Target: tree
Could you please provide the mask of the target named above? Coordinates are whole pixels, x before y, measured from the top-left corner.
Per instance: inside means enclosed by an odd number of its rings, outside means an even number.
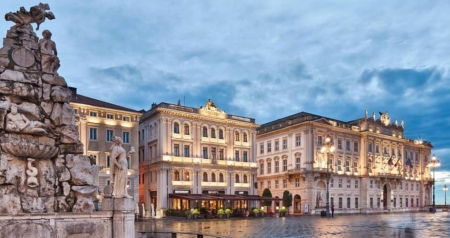
[[[270,190],[267,188],[265,188],[262,194],[263,197],[268,197],[272,198],[272,194]],[[272,201],[271,200],[269,201],[264,201],[263,204],[265,206],[270,206],[272,205]]]
[[[292,194],[287,190],[286,189],[283,193],[283,199],[282,197],[283,206],[288,207],[288,209],[291,205],[292,207]]]

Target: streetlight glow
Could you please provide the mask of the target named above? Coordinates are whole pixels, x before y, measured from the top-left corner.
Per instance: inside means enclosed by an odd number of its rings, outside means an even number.
[[[431,159],[430,164],[428,164],[428,167],[432,167],[433,169],[433,198],[432,209],[431,207],[430,212],[436,213],[435,202],[435,169],[440,166],[440,162],[435,155],[434,153]]]
[[[327,155],[327,164],[326,183],[327,181],[326,188],[326,214],[328,218],[330,215],[329,196],[329,155],[327,154],[332,153],[333,153],[335,149],[334,145],[331,141],[331,139],[329,135],[327,135],[325,139],[325,143],[324,144],[320,150],[322,153],[326,153]]]
[[[446,205],[446,193],[448,189],[447,185],[444,185],[443,189],[445,194],[445,207]]]

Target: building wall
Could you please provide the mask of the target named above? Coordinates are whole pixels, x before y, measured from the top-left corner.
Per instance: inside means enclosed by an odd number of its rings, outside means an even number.
[[[80,135],[80,140],[84,146],[84,153],[89,156],[95,156],[96,160],[96,164],[102,167],[99,173],[99,188],[101,192],[110,181],[110,164],[108,164],[108,157],[110,152],[110,148],[112,144],[107,135],[108,130],[112,131],[112,135],[120,137],[124,140],[124,133],[128,133],[129,138],[128,142],[124,141],[123,147],[128,152],[133,146],[136,152],[129,157],[129,169],[128,173],[129,187],[128,194],[137,199],[139,195],[139,176],[137,172],[139,167],[138,150],[139,145],[138,141],[139,127],[139,119],[142,113],[129,111],[112,109],[110,108],[72,102],[71,105],[76,111],[77,123]],[[92,129],[96,129],[96,139],[92,138],[93,134]]]
[[[139,148],[141,164],[139,172],[142,179],[139,186],[140,196],[140,202],[145,204],[146,210],[150,211],[150,204],[153,203],[158,216],[161,208],[187,209],[187,205],[174,207],[168,198],[168,194],[180,192],[188,192],[194,194],[201,194],[206,191],[213,192],[223,192],[227,194],[234,194],[238,192],[244,192],[250,195],[256,194],[254,186],[256,182],[256,158],[253,150],[256,137],[256,130],[257,125],[253,122],[225,119],[227,114],[219,112],[219,116],[203,115],[194,108],[185,107],[163,103],[153,108],[141,118],[140,127],[140,139]],[[207,136],[203,136],[203,128],[207,129]],[[223,138],[219,138],[220,130],[223,130]],[[236,133],[239,133],[239,141],[236,140]],[[223,182],[219,180],[221,173],[223,177]],[[204,182],[204,172],[208,179]],[[236,159],[236,150],[240,156]],[[244,161],[243,155],[246,154],[246,161]],[[239,182],[234,180],[239,176]],[[177,123],[180,129],[175,128]],[[212,135],[214,129],[215,139]],[[243,181],[245,176],[248,181]],[[213,179],[214,175],[216,179],[214,183]]]
[[[329,187],[330,204],[334,205],[337,212],[353,213],[366,212],[375,212],[385,210],[397,211],[422,209],[431,204],[431,187],[432,181],[428,167],[432,147],[430,143],[403,138],[403,127],[398,125],[384,125],[378,120],[371,118],[366,118],[354,123],[346,123],[323,118],[306,119],[302,118],[291,119],[277,125],[267,124],[258,129],[257,143],[258,177],[258,194],[262,194],[264,188],[269,188],[273,196],[282,198],[283,191],[288,190],[295,197],[301,198],[290,208],[290,212],[299,213],[305,213],[305,205],[308,205],[309,213],[326,209],[326,202],[327,174],[330,174]],[[328,134],[336,149],[332,152],[328,153],[320,151]],[[385,209],[382,203],[384,184],[388,189],[389,196]],[[406,164],[411,157],[411,166]],[[271,210],[276,210],[275,203]],[[278,171],[276,171],[276,163],[278,163]],[[296,119],[302,123],[295,123]],[[285,140],[286,147],[282,147]],[[377,206],[380,198],[380,207]]]

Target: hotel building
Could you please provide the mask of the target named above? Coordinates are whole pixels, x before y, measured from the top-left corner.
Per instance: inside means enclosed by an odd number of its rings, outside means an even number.
[[[245,209],[252,206],[252,198],[257,197],[255,187],[257,166],[255,148],[257,124],[254,119],[245,117],[228,114],[216,107],[215,103],[209,100],[204,107],[196,108],[167,103],[153,104],[150,110],[141,117],[139,128],[140,132],[139,139],[140,181],[139,185],[140,195],[139,201],[144,204],[147,216],[151,215],[150,210],[153,204],[157,218],[161,216],[164,209],[184,210],[194,208],[216,209],[230,207],[237,209]]]
[[[327,177],[328,177],[329,203],[334,206],[336,213],[366,213],[386,211],[404,211],[426,209],[432,202],[431,195],[433,180],[431,176],[429,167],[431,150],[433,146],[429,142],[404,138],[404,123],[396,120],[392,123],[387,112],[381,114],[380,118],[376,118],[375,112],[369,117],[366,110],[363,118],[347,122],[308,113],[302,112],[261,125],[257,130],[258,194],[262,194],[264,188],[269,188],[274,196],[282,198],[283,191],[287,190],[293,195],[293,202],[290,208],[290,213],[317,213],[325,209],[326,205]],[[273,210],[283,205],[277,202],[272,205]]]
[[[75,110],[76,114],[77,125],[79,130],[80,140],[84,146],[84,154],[93,157],[97,165],[101,166],[99,173],[99,188],[101,193],[106,185],[110,184],[110,168],[111,164],[109,156],[113,136],[117,136],[122,138],[124,143],[123,148],[128,152],[133,146],[137,151],[138,145],[138,134],[139,122],[142,112],[116,105],[85,96],[78,94],[76,88],[70,88],[72,91],[72,98],[70,104]],[[138,198],[138,170],[139,166],[138,153],[135,153],[128,157],[128,194],[134,198]]]

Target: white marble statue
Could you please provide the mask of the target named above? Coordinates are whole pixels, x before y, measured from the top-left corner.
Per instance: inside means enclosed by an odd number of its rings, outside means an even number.
[[[7,131],[12,132],[22,133],[37,134],[47,134],[47,130],[50,130],[53,134],[57,135],[49,126],[39,121],[31,121],[24,115],[20,113],[18,113],[18,108],[16,104],[15,103],[11,103],[10,108],[11,108],[11,112],[7,114],[6,129]]]
[[[42,33],[43,37],[44,38],[39,40],[39,45],[41,53],[42,58],[41,63],[42,67],[42,71],[46,73],[53,73],[57,74],[57,71],[60,65],[59,63],[60,63],[59,59],[57,56],[57,51],[55,42],[51,40],[52,33],[48,30],[44,30]]]
[[[131,198],[127,192],[127,176],[128,171],[127,154],[125,150],[122,146],[123,142],[120,137],[113,137],[113,143],[114,143],[111,147],[110,157],[112,165],[110,174],[113,188],[113,197],[118,198]]]

